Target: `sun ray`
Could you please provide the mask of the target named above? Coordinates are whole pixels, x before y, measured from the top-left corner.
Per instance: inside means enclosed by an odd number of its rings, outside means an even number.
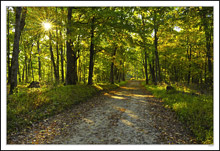
[[[43,28],[47,31],[51,29],[52,26],[51,23],[47,22],[43,22],[42,24]]]

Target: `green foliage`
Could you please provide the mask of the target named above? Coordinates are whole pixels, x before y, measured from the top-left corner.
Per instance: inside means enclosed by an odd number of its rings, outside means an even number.
[[[17,92],[12,95],[8,95],[7,106],[7,132],[8,134],[25,127],[32,125],[32,123],[46,118],[52,116],[72,107],[72,106],[85,101],[93,96],[99,92],[114,89],[127,82],[123,82],[116,84],[97,84],[92,86],[86,85],[72,85],[64,86],[60,85],[53,87],[31,88],[27,88],[24,86],[18,86]]]
[[[164,102],[164,106],[170,108],[176,112],[178,116],[178,117],[182,123],[186,124],[187,128],[188,126],[197,139],[199,141],[205,144],[212,144],[213,142],[213,96],[209,95],[194,95],[191,90],[187,90],[182,88],[176,87],[172,92],[166,91],[166,85],[161,85],[157,86],[153,85],[146,85],[146,89],[152,92],[156,97],[161,98]]]
[[[72,105],[76,104],[102,90],[107,90],[118,87],[117,83],[114,85],[99,83],[102,82],[109,82],[111,70],[111,63],[114,63],[113,70],[115,82],[125,78],[130,79],[145,79],[147,70],[149,80],[153,81],[153,75],[159,76],[159,68],[162,82],[170,83],[177,82],[186,82],[193,84],[205,85],[204,88],[212,90],[213,82],[213,24],[213,7],[74,7],[71,14],[72,20],[69,27],[67,15],[68,15],[67,7],[28,7],[25,27],[21,34],[19,49],[20,51],[18,59],[19,66],[18,73],[18,84],[34,81],[39,81],[42,83],[50,83],[49,87],[44,86],[40,88],[27,89],[26,86],[19,86],[13,91],[16,92],[12,96],[8,96],[7,104],[8,126],[9,131],[38,120],[62,111]],[[208,121],[212,118],[212,97],[206,99],[204,94],[199,96],[186,95],[192,91],[177,87],[174,90],[166,91],[164,87],[158,87],[148,86],[156,95],[164,99],[167,105],[176,111],[182,121],[187,123],[198,138],[205,143],[212,143],[212,121]],[[73,45],[72,49],[76,52],[77,60],[77,82],[86,84],[89,73],[90,56],[91,34],[91,30],[92,18],[94,18],[94,59],[93,80],[94,86],[84,86],[80,85],[64,87],[55,83],[55,78],[54,73],[56,68],[63,69],[63,83],[66,76],[66,68],[67,63],[66,44],[67,39],[71,39]],[[14,8],[9,7],[8,12],[7,26],[9,30],[7,37],[9,44],[7,52],[7,72],[8,78],[13,47],[14,37],[15,13]],[[44,29],[43,24],[45,21],[52,25],[50,32]],[[70,35],[67,35],[66,28],[68,27],[72,31]],[[158,66],[156,62],[156,48],[158,52]],[[158,39],[155,42],[155,30]],[[55,61],[53,66],[52,59],[52,55]],[[53,56],[50,50],[50,40]],[[113,52],[117,48],[116,52],[113,56]],[[60,82],[61,75],[59,70]],[[51,33],[51,41],[49,38]],[[199,108],[204,111],[197,110]],[[206,124],[207,120],[210,124]],[[151,71],[150,66],[153,67]]]

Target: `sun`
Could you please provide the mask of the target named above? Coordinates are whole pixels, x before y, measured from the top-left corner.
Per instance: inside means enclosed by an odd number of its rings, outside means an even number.
[[[42,25],[43,27],[46,31],[51,29],[52,26],[51,23],[47,22],[43,22]]]

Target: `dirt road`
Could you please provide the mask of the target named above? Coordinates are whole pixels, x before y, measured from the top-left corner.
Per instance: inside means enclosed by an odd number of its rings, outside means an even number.
[[[27,132],[22,132],[12,139],[11,143],[38,144],[167,144],[171,143],[178,144],[190,144],[194,143],[190,135],[190,132],[182,126],[182,125],[176,118],[175,113],[168,109],[164,108],[161,100],[155,98],[142,86],[140,81],[131,81],[124,86],[113,91],[103,94],[97,96],[87,102],[80,104],[65,112],[47,119],[34,125],[32,129]]]

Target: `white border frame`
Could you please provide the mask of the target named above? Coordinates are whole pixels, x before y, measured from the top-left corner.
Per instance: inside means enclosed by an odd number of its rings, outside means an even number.
[[[47,149],[54,150],[83,150],[81,149],[98,150],[108,149],[115,150],[161,150],[161,148],[165,150],[199,150],[219,150],[219,1],[1,1],[1,24],[2,22],[1,31],[2,32],[1,37],[1,96],[1,148],[5,150],[43,150]],[[214,145],[6,145],[6,91],[6,50],[6,32],[6,6],[43,6],[47,7],[52,6],[92,6],[148,6],[146,7],[155,6],[214,6],[214,121]]]

